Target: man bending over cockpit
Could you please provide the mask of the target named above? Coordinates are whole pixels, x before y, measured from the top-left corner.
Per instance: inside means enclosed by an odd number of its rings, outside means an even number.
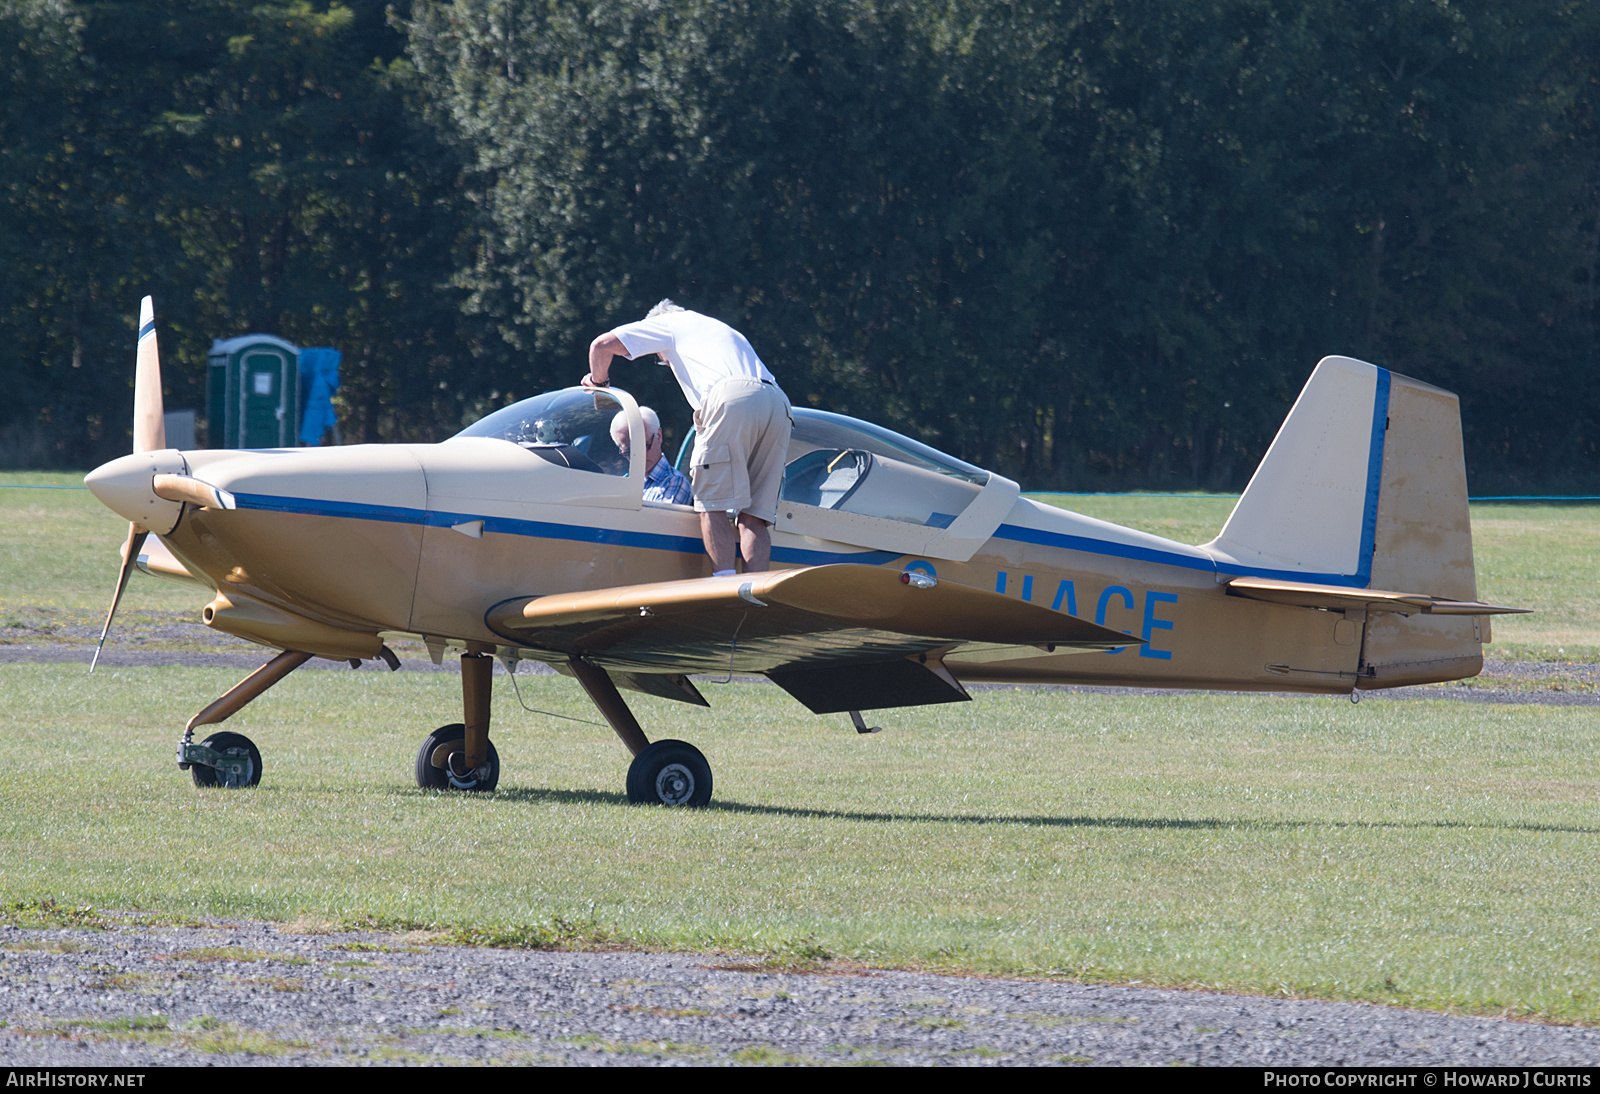
[[[726,324],[663,299],[640,321],[620,326],[594,339],[589,348],[589,372],[581,382],[586,389],[608,386],[612,360],[619,356],[631,361],[653,355],[670,367],[694,413],[697,435],[691,458],[691,481],[703,539],[716,577],[735,573],[736,550],[742,551],[747,573],[768,570],[771,556],[771,526],[775,523],[793,422],[788,400],[744,336]],[[737,537],[725,514],[736,513]]]

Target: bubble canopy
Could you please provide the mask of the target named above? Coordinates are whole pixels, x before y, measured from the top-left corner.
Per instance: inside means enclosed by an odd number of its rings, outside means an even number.
[[[932,447],[871,423],[839,414],[800,407],[793,412],[795,426],[789,453],[790,462],[811,450],[844,449],[858,450],[964,481],[981,485],[991,477],[988,471],[952,457]]]
[[[610,438],[612,422],[623,405],[607,391],[567,388],[518,401],[490,414],[457,433],[455,437],[485,437],[505,440],[529,448],[575,447],[609,474],[627,474],[626,462]],[[799,407],[792,412],[795,425],[788,456],[790,463],[815,450],[850,450],[864,452],[980,486],[989,479],[989,472],[880,426],[840,414]],[[692,444],[692,431],[677,462],[683,463]]]
[[[612,423],[624,410],[624,402],[607,391],[590,391],[580,388],[567,388],[521,400],[490,414],[457,433],[452,439],[474,437],[499,439],[514,443],[548,459],[577,469],[621,476],[629,473],[629,461],[612,438]]]
[[[794,426],[787,454],[785,480],[781,494],[788,520],[800,522],[784,530],[801,530],[800,525],[817,522],[823,510],[936,529],[948,528],[977,499],[992,478],[989,472],[883,427],[843,415],[801,407],[793,411]],[[575,470],[615,476],[628,476],[630,462],[613,438],[613,425],[625,408],[635,406],[630,395],[617,389],[595,391],[572,387],[523,400],[494,412],[457,434],[457,438],[491,438],[510,442],[549,462]],[[692,430],[678,459],[681,466],[693,444]]]

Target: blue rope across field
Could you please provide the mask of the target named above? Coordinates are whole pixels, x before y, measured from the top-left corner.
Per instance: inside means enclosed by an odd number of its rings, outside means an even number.
[[[1152,493],[1075,492],[1064,491],[1025,491],[1022,496],[1040,496],[1102,498],[1161,498],[1222,499],[1237,500],[1239,494]],[[1470,496],[1468,502],[1532,501],[1555,502],[1590,501],[1600,501],[1600,495],[1505,495],[1501,496]]]
[[[1240,496],[1232,494],[1148,493],[1079,492],[1059,491],[1025,491],[1022,496],[1038,496],[1108,498],[1170,498],[1236,500]],[[1469,502],[1533,501],[1554,502],[1600,501],[1600,495],[1502,495],[1469,497]],[[75,485],[0,483],[0,488],[62,490],[86,490],[84,485]]]

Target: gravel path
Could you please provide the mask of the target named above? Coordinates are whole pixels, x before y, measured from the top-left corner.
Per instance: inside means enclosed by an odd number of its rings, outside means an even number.
[[[105,930],[0,928],[0,1061],[7,1065],[137,1066],[174,1064],[533,1063],[599,1065],[843,1063],[960,1064],[1444,1065],[1576,1066],[1600,1061],[1600,1030],[1440,1015],[1382,1007],[1120,987],[939,976],[889,971],[761,971],[725,957],[685,954],[527,952],[442,946],[412,936],[321,932],[226,920],[175,928],[118,916],[122,922]]]

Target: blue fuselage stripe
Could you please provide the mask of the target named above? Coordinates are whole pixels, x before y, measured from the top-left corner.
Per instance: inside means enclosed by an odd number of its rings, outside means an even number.
[[[995,533],[995,538],[1041,545],[1107,556],[1124,558],[1214,573],[1217,564],[1208,556],[1184,554],[1161,549],[1128,544],[1002,523]]]
[[[371,504],[241,493],[235,493],[234,497],[239,508],[304,515],[327,516],[411,524],[425,524],[427,515],[426,511],[403,507],[380,506]]]
[[[234,494],[238,506],[244,509],[400,523],[446,528],[478,520],[484,521],[484,532],[694,554],[704,550],[700,538],[471,514],[433,511],[359,503],[241,493]],[[1210,573],[1217,572],[1217,563],[1210,557],[1002,523],[994,534],[995,538]],[[1255,568],[1227,568],[1229,573],[1363,588],[1369,579],[1377,494],[1381,484],[1382,424],[1387,415],[1388,373],[1380,370],[1379,391],[1374,413],[1374,433],[1362,536],[1361,569],[1357,574],[1325,574]],[[843,562],[880,566],[905,556],[892,551],[829,552],[774,546],[773,561],[804,565],[821,565]]]
[[[695,554],[704,552],[701,538],[535,521],[467,513],[458,513],[345,502],[241,493],[233,495],[240,508],[275,512],[369,520],[447,528],[474,521],[484,521],[484,532]],[[888,551],[831,552],[775,547],[772,556],[777,561],[808,565],[819,565],[846,561],[879,566],[902,556]]]

